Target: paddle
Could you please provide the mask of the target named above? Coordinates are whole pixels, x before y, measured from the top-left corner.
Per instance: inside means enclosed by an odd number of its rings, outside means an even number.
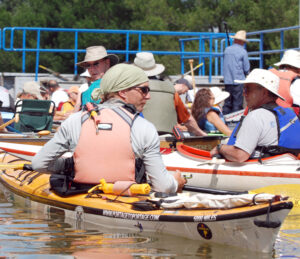
[[[300,213],[300,185],[298,184],[283,184],[279,185],[271,185],[247,191],[242,192],[236,191],[232,191],[222,190],[207,188],[198,187],[186,185],[183,188],[183,190],[187,191],[203,193],[211,194],[224,195],[234,195],[245,194],[250,193],[248,194],[267,193],[276,195],[280,195],[279,194],[284,197],[289,197],[289,199],[293,202],[294,206],[294,207],[289,214],[290,215],[299,215]]]
[[[201,63],[199,64],[193,68],[193,71],[195,71],[195,70],[203,65],[203,63]],[[183,74],[186,75],[187,75],[191,73],[192,71],[191,70],[189,71]]]
[[[6,127],[15,122],[16,118],[14,116],[14,118],[10,120],[5,123],[4,122],[1,126],[0,124],[0,130],[4,129]]]
[[[194,60],[193,59],[189,59],[190,68],[192,77],[192,84],[194,93],[194,97],[196,95],[196,91],[195,80],[194,74],[193,65]]]
[[[211,194],[224,195],[233,195],[246,194],[248,193],[247,191],[241,192],[243,191],[231,191],[223,190],[208,188],[192,186],[188,185],[184,185],[183,188],[184,191],[188,191],[195,192]]]
[[[26,163],[18,164],[0,164],[0,169],[3,170],[7,169],[22,170],[33,170],[29,161],[26,165]]]

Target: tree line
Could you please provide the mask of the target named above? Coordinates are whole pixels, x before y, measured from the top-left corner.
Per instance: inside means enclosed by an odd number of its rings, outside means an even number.
[[[34,27],[67,28],[100,29],[135,30],[174,31],[201,32],[225,32],[224,21],[228,24],[229,32],[235,32],[239,30],[253,31],[285,27],[298,25],[298,0],[168,0],[64,0],[53,0],[49,1],[39,0],[0,0],[0,28],[9,27]],[[41,53],[39,63],[61,73],[73,73],[73,55],[65,53]],[[111,35],[88,34],[80,36],[78,48],[84,49],[89,46],[96,45],[102,45],[109,49],[124,49],[124,41],[120,41],[120,35]],[[22,53],[0,51],[0,71],[5,72],[21,72],[22,62]],[[73,37],[68,37],[64,34],[51,32],[44,34],[42,40],[43,48],[66,48],[73,45]],[[152,49],[180,51],[178,41],[171,41],[153,37],[143,41],[143,49],[154,50]],[[156,62],[165,64],[168,74],[178,74],[180,70],[179,58],[170,56],[156,56]],[[264,49],[280,49],[280,40],[278,32],[276,35],[271,34],[266,36],[264,40]],[[298,30],[293,30],[285,34],[285,48],[298,47]],[[35,53],[28,53],[26,57],[26,72],[34,72],[35,62]],[[271,65],[279,60],[279,55],[266,55],[265,66]],[[28,33],[26,47],[36,46],[35,39],[37,37]],[[137,49],[137,39],[131,41],[130,49]],[[247,46],[248,50],[255,49],[250,42]],[[188,46],[196,52],[198,46]],[[79,54],[79,60],[83,60],[84,54]],[[119,58],[124,61],[122,54]],[[21,35],[19,42],[21,48]]]

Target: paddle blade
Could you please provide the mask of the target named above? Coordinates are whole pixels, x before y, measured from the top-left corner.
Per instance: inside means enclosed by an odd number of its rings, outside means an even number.
[[[293,203],[295,205],[289,214],[290,215],[300,214],[300,184],[283,184],[281,185],[273,185],[267,186],[249,191],[250,194],[261,193],[266,193],[275,194],[283,196],[283,197],[288,196]]]
[[[0,170],[12,169],[17,170],[32,170],[31,165],[32,164],[26,164],[22,163],[24,164],[0,164]]]

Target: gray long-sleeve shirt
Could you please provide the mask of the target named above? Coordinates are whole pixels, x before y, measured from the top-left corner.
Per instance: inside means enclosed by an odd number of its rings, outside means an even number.
[[[152,184],[153,190],[163,192],[176,192],[178,185],[175,179],[166,169],[163,163],[160,152],[160,141],[155,127],[151,123],[139,116],[134,121],[131,130],[131,144],[136,157],[143,159],[147,174]],[[32,161],[32,166],[34,170],[41,172],[48,172],[56,173],[61,172],[64,168],[64,159],[62,155],[67,152],[74,152],[80,136],[81,128],[81,120],[82,112],[74,113],[66,120],[62,124],[59,130],[50,141],[46,143],[43,147],[35,156]],[[113,99],[102,105],[102,107],[116,107],[121,105],[120,103]]]

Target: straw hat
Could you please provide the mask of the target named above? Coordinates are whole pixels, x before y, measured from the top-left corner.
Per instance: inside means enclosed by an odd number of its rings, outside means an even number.
[[[81,73],[80,76],[82,77],[86,77],[90,78],[91,76],[87,68],[85,71],[86,72]]]
[[[213,87],[209,88],[210,90],[213,94],[215,98],[215,100],[214,105],[220,103],[226,99],[230,96],[230,93],[225,91],[223,91],[218,87]]]
[[[85,57],[83,61],[77,63],[77,65],[82,66],[87,62],[90,62],[100,60],[105,58],[109,58],[110,59],[111,67],[119,62],[119,57],[113,54],[107,54],[107,53],[106,49],[102,46],[91,46],[86,49],[86,53]]]
[[[23,87],[23,92],[28,94],[35,95],[39,100],[43,100],[43,98],[41,94],[43,91],[38,83],[34,81],[29,81],[31,82],[26,82]]]
[[[278,93],[279,87],[279,77],[270,71],[269,70],[261,69],[253,69],[250,73],[246,78],[245,80],[234,80],[234,82],[240,84],[253,83],[258,84],[276,95],[283,100],[286,100]]]
[[[288,65],[289,65],[296,68],[300,68],[300,52],[296,50],[290,49],[285,51],[283,56],[280,62],[274,64],[275,66]]]
[[[241,30],[237,32],[236,33],[233,37],[231,34],[230,38],[236,39],[244,41],[247,41],[246,36],[246,32],[245,30]]]
[[[134,64],[144,70],[144,71],[148,77],[151,76],[153,76],[161,74],[165,69],[164,65],[160,64],[156,64],[155,61],[153,54],[149,52],[141,52],[137,53],[135,58],[134,60]]]

